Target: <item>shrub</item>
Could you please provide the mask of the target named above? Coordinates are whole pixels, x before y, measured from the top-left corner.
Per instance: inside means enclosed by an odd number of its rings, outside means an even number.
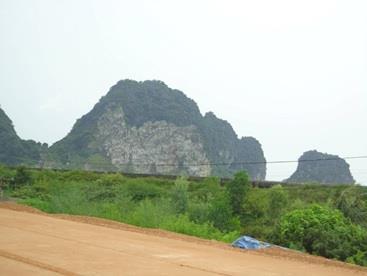
[[[155,203],[148,199],[147,199],[140,202],[138,206],[126,219],[126,221],[135,225],[152,228],[158,228],[161,222],[168,217],[172,215],[170,208],[162,202]]]
[[[258,188],[250,189],[245,199],[243,206],[243,211],[242,216],[244,220],[248,222],[252,220],[258,219],[266,216],[269,208],[269,201],[267,195],[267,190]]]
[[[330,258],[335,258],[343,261],[361,251],[366,251],[367,247],[366,231],[360,227],[353,224],[344,217],[340,211],[331,209],[317,205],[313,205],[305,209],[292,211],[281,218],[277,231],[277,242],[281,245],[298,249],[304,250],[310,253],[319,255]]]
[[[196,191],[192,192],[193,197],[194,197],[201,202],[207,202],[214,198],[217,193],[221,192],[221,188],[220,186],[219,179],[216,177],[209,177],[204,179],[205,180],[201,182],[196,184]],[[195,185],[191,185],[195,183],[191,183],[190,187],[192,187]]]
[[[88,171],[78,170],[71,170],[73,171],[60,172],[56,172],[57,175],[59,175],[60,180],[67,181],[94,181],[100,178],[104,174],[100,174]]]
[[[350,263],[359,265],[363,266],[367,266],[367,251],[363,252],[358,250],[356,254],[352,256],[347,258],[346,261]]]
[[[214,226],[208,223],[198,224],[194,222],[190,221],[187,215],[181,215],[177,217],[173,216],[165,220],[160,224],[160,228],[175,232],[204,238],[209,239],[222,240],[220,241],[230,242],[234,241],[239,236],[239,232],[235,231],[224,233],[215,228]]]
[[[213,224],[214,226],[222,231],[227,231],[238,230],[240,227],[240,223],[238,218],[233,216],[233,214],[228,193],[226,192],[222,192],[217,194],[215,198],[211,201],[209,211],[209,219]]]
[[[31,184],[32,180],[30,173],[27,171],[25,167],[19,167],[16,169],[16,173],[14,179],[14,183],[15,187],[19,187],[27,184]]]
[[[106,187],[114,186],[123,184],[126,181],[124,177],[120,174],[116,173],[117,174],[110,174],[102,175],[98,180],[97,178],[96,182],[99,186]]]
[[[185,178],[180,178],[176,179],[174,187],[172,189],[170,194],[171,198],[171,202],[174,210],[177,214],[185,213],[188,207],[189,198],[188,197],[188,182]]]
[[[29,185],[20,187],[20,188],[15,190],[10,194],[14,197],[20,198],[23,199],[30,199],[32,198],[41,200],[46,201],[50,199],[50,196],[48,188],[46,185],[42,185],[42,183],[36,183],[35,185],[31,186]]]
[[[339,209],[346,217],[350,218],[353,222],[361,225],[367,228],[367,191],[361,187],[353,186],[348,188],[341,192],[340,196],[336,199],[334,203],[335,207]]]
[[[119,186],[124,182],[124,178],[119,174],[113,174],[111,175],[105,175],[100,178],[93,183],[85,187],[85,192],[87,200],[94,201],[106,201],[110,202],[114,200],[118,194],[119,192]]]
[[[250,187],[248,176],[246,172],[239,172],[235,174],[234,178],[229,184],[227,187],[229,194],[231,204],[233,213],[236,215],[241,215],[242,211],[242,206],[244,202],[245,196]]]
[[[190,220],[195,222],[196,223],[204,223],[209,221],[209,218],[210,204],[206,202],[192,202],[189,204],[188,213]]]
[[[14,171],[15,170],[12,170],[0,164],[0,178],[8,179],[13,178],[15,174]]]
[[[150,183],[145,181],[141,179],[132,179],[127,182],[127,192],[130,197],[135,201],[140,201],[146,199],[151,199],[158,198],[164,195],[164,190],[153,183]]]
[[[279,216],[287,206],[288,202],[288,193],[283,189],[281,185],[274,185],[270,190],[268,196],[269,197],[268,202],[269,202],[268,209],[268,214],[271,219],[272,220],[277,219]]]

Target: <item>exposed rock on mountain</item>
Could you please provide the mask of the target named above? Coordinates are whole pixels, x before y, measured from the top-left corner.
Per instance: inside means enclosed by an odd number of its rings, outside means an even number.
[[[0,163],[11,165],[38,165],[41,160],[41,152],[47,148],[47,144],[42,145],[31,140],[23,140],[17,135],[13,126],[12,122],[3,110],[0,107]]]
[[[336,155],[332,155],[324,153],[321,153],[315,150],[303,153],[303,154],[299,159],[297,170],[293,173],[291,177],[285,180],[285,182],[298,183],[302,183],[315,182],[325,184],[352,184],[355,182],[353,178],[349,169],[349,164],[343,159]],[[309,161],[311,160],[318,160],[316,161]]]
[[[172,174],[185,173],[189,175],[206,176],[211,175],[228,176],[241,169],[246,169],[253,179],[264,179],[266,171],[265,164],[240,164],[251,161],[264,162],[265,158],[260,144],[256,139],[249,137],[239,139],[229,123],[218,118],[211,112],[202,116],[196,103],[187,97],[180,91],[171,89],[161,81],[150,81],[138,82],[130,80],[122,80],[112,87],[106,96],[102,97],[90,112],[77,121],[69,134],[50,148],[48,160],[48,166],[94,169],[118,169],[124,171],[142,173]]]

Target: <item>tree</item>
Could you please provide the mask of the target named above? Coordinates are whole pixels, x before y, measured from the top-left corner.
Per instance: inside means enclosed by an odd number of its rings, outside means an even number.
[[[269,199],[268,214],[270,215],[270,219],[274,220],[278,218],[281,214],[284,209],[287,205],[288,201],[288,196],[287,192],[283,189],[281,185],[275,185],[270,189],[269,194]]]
[[[32,180],[30,173],[27,171],[25,167],[19,167],[16,169],[16,173],[14,179],[14,185],[20,187],[18,186],[22,186],[26,184],[30,184]]]
[[[209,219],[213,224],[214,226],[222,231],[229,231],[238,230],[240,223],[237,217],[233,217],[233,214],[230,202],[229,194],[225,191],[218,193],[212,200],[209,209]]]
[[[176,179],[175,184],[171,192],[171,201],[174,209],[176,213],[181,214],[179,213],[184,213],[187,211],[189,198],[188,200],[188,182],[185,178],[181,177]]]
[[[245,198],[245,196],[250,187],[249,179],[247,173],[243,171],[236,173],[233,180],[231,181],[227,187],[228,192],[232,209],[234,215],[239,215],[242,213],[243,207],[242,208]]]
[[[341,195],[336,199],[334,203],[335,207],[339,209],[345,216],[351,219],[354,223],[359,224],[367,228],[367,192],[362,187],[354,186],[351,187],[346,189],[342,191]]]

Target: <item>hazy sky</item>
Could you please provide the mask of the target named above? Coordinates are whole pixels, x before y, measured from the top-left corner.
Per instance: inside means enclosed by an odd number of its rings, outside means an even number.
[[[178,89],[197,102],[202,113],[213,111],[217,116],[230,122],[239,136],[254,136],[261,142],[267,160],[296,160],[304,151],[313,149],[343,156],[367,155],[367,1],[344,0],[273,1],[215,0],[156,1],[56,0],[0,0],[0,105],[11,118],[20,137],[50,143],[57,141],[69,132],[76,119],[89,111],[117,80],[128,78],[137,80],[160,79],[172,88]],[[295,170],[296,164],[268,165],[267,178],[273,180],[286,178]],[[367,184],[367,159],[348,161],[358,182]]]

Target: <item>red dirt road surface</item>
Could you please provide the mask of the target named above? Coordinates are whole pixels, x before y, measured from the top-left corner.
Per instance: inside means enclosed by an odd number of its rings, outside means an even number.
[[[358,275],[367,275],[367,269],[287,250],[279,249],[274,249],[259,251],[247,251],[235,249],[223,243],[207,241],[182,235],[156,230],[143,229],[105,220],[83,217],[48,215],[11,203],[0,203],[0,275],[180,275],[255,275],[259,276],[294,275],[318,276],[323,275],[337,276]]]

